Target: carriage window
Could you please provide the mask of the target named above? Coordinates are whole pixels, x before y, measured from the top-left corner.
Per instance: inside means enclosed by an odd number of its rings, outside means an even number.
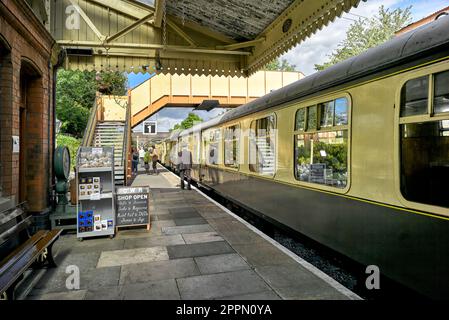
[[[319,104],[318,105],[320,127],[316,128],[316,106],[307,108],[308,112],[308,118],[311,114],[314,121],[309,118],[307,120],[308,125],[307,132],[296,135],[295,140],[295,171],[296,179],[300,181],[340,188],[345,188],[348,183],[348,137],[349,133],[348,122],[348,100],[345,98],[338,99]]]
[[[220,129],[215,129],[217,130],[211,130],[207,132],[203,135],[204,143],[204,150],[205,154],[204,158],[206,159],[206,164],[213,165],[218,165],[219,157],[219,149],[220,133]]]
[[[331,127],[333,126],[334,114],[334,108],[335,104],[334,100],[329,102],[323,103],[319,105],[320,115],[320,127]]]
[[[295,131],[302,130],[306,129],[305,128],[305,115],[306,109],[304,108],[300,109],[299,109],[296,114]]]
[[[317,127],[317,108],[316,106],[312,106],[307,108],[307,130],[315,130]]]
[[[347,184],[348,154],[348,130],[337,131],[321,132],[308,134],[298,135],[296,139],[296,173],[297,179],[301,181],[331,186],[339,188],[345,188]]]
[[[400,183],[401,191],[405,199],[415,202],[445,207],[449,207],[449,198],[447,192],[447,184],[449,180],[449,120],[436,121],[404,124],[400,126],[401,138],[401,176]]]
[[[240,131],[240,127],[236,125],[225,129],[224,134],[224,148],[225,166],[234,168],[238,168],[239,162],[239,147]]]
[[[442,113],[449,112],[449,71],[445,71],[447,72],[442,72],[435,75],[434,82],[434,113]]]
[[[348,102],[346,98],[340,98],[335,100],[335,125],[338,126],[347,125],[348,123]]]
[[[275,165],[276,157],[275,150],[276,128],[275,115],[270,116],[262,119],[256,120],[251,123],[250,137],[249,142],[249,167],[251,171],[265,175],[274,175],[275,171]]]
[[[401,117],[427,114],[428,110],[428,95],[429,81],[428,76],[424,76],[419,78],[410,80],[406,82],[401,92]]]

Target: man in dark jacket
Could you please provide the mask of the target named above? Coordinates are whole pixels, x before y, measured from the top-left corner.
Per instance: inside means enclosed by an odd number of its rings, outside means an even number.
[[[192,160],[192,156],[191,152],[187,149],[187,144],[183,144],[182,147],[182,151],[179,151],[178,156],[178,169],[180,173],[181,184],[181,188],[184,189],[185,187],[185,183],[184,181],[186,178],[187,182],[187,189],[191,191],[191,176]]]

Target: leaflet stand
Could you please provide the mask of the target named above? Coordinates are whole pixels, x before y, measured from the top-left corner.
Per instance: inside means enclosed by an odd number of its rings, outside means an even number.
[[[101,147],[97,148],[91,147],[81,147],[78,152],[76,177],[78,197],[77,208],[77,236],[80,241],[87,237],[106,236],[113,238],[115,231],[115,205],[114,201],[115,197],[114,166],[114,151],[113,147]]]

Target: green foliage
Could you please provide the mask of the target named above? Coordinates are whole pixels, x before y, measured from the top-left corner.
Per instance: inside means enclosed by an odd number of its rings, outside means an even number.
[[[290,64],[286,59],[279,60],[281,59],[275,59],[266,65],[264,69],[270,71],[296,71],[296,65],[294,65]]]
[[[73,168],[76,164],[76,157],[78,149],[81,143],[81,140],[73,137],[61,134],[58,134],[56,138],[56,142],[58,146],[65,146],[69,149],[71,158],[71,170],[73,170]]]
[[[340,43],[338,47],[333,53],[328,56],[329,60],[322,65],[316,64],[314,68],[318,71],[323,70],[335,64],[362,53],[368,49],[379,45],[393,38],[396,32],[407,25],[411,22],[411,6],[404,9],[398,8],[392,11],[382,6],[379,9],[378,14],[370,19],[364,19],[360,18],[352,24],[346,34],[346,39]]]
[[[88,119],[90,110],[95,102],[96,90],[106,94],[117,95],[123,95],[126,93],[127,79],[125,75],[118,72],[103,73],[75,71],[60,70],[57,77],[56,100],[56,110],[57,118],[62,121],[61,132],[69,134],[79,138],[83,135]]]
[[[177,124],[169,131],[180,129],[187,129],[192,127],[196,124],[202,122],[204,120],[197,115],[193,113],[189,113],[187,118],[180,123],[181,124]]]

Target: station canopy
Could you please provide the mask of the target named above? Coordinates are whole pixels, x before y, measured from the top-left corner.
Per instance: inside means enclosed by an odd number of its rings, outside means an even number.
[[[360,0],[138,0],[51,0],[47,3],[49,14],[49,29],[58,44],[67,51],[65,68],[73,70],[113,70],[131,72],[150,72],[180,74],[230,75],[249,76],[338,17],[359,4]]]

